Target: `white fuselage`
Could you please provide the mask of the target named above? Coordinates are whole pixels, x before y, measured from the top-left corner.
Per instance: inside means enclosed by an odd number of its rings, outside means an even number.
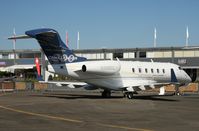
[[[121,89],[132,87],[139,86],[151,85],[151,86],[162,83],[170,83],[171,81],[171,69],[173,69],[179,83],[184,84],[189,83],[191,80],[184,70],[183,70],[177,65],[170,63],[151,62],[127,61],[118,61],[106,60],[104,61],[89,61],[73,63],[54,65],[53,64],[53,68],[50,64],[47,69],[51,72],[54,72],[58,74],[69,76],[77,80],[85,82],[91,85],[93,85],[102,88],[112,90],[123,90]]]

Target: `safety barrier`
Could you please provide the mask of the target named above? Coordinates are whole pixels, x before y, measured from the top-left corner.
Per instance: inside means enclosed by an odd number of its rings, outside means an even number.
[[[198,92],[198,83],[191,83],[187,86],[183,86],[179,87],[179,92],[183,92],[181,93],[186,92]],[[175,88],[177,88],[173,85],[169,85],[165,87],[165,91],[168,92],[175,92]]]
[[[14,85],[16,83],[12,82],[4,82],[0,83],[0,91],[4,92],[13,91],[14,91],[15,88]]]
[[[40,91],[41,90],[46,90],[50,85],[46,84],[48,83],[31,82],[1,82],[0,85],[0,91],[15,91],[32,90]],[[198,87],[199,86],[198,83],[191,83],[187,86],[185,86],[179,87],[179,92],[199,92]],[[168,92],[175,92],[175,86],[173,85],[167,85],[169,86],[165,86],[165,91]],[[159,89],[153,89],[151,90],[147,90],[150,92],[159,92]]]

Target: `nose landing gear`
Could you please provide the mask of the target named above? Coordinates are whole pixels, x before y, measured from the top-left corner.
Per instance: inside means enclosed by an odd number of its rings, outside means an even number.
[[[102,93],[102,97],[105,98],[110,98],[111,96],[111,91],[109,90],[104,90]]]

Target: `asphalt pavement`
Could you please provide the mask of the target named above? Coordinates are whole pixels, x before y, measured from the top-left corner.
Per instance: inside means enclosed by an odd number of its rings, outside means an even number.
[[[104,130],[109,131],[122,131],[126,130],[139,131],[177,131],[175,130],[185,131],[190,130],[195,131],[199,131],[199,94],[186,94],[182,96],[159,96],[148,94],[137,95],[131,100],[124,98],[121,93],[113,93],[111,98],[101,98],[100,93],[98,92],[79,91],[47,92],[26,92],[22,92],[0,93],[0,131],[36,131],[40,130],[45,131],[59,131],[63,130],[78,131],[86,131],[90,130],[95,131],[100,131]]]

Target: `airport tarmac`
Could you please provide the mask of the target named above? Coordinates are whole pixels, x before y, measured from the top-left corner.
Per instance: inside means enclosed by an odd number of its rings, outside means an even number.
[[[199,94],[192,94],[181,96],[147,96],[146,94],[138,95],[132,100],[127,99],[122,97],[122,94],[114,93],[112,98],[101,98],[99,92],[77,91],[70,91],[68,92],[24,92],[4,93],[0,93],[0,131],[36,131],[40,130],[45,131],[57,131],[61,130],[76,131],[86,131],[90,130],[95,131],[100,131],[104,130],[109,131],[122,131],[126,130],[139,131],[178,131],[176,130],[185,131],[190,130],[195,131],[199,130]]]

